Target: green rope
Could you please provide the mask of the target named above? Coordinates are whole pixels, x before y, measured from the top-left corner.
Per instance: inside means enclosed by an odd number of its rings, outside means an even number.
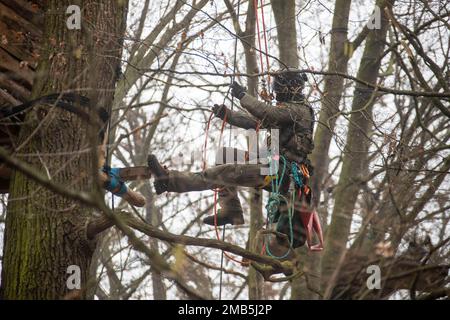
[[[284,156],[280,156],[283,161],[283,167],[280,180],[278,173],[276,174],[275,181],[271,180],[271,185],[272,191],[269,197],[268,202],[266,206],[267,214],[267,219],[268,225],[272,225],[280,206],[282,200],[287,204],[289,200],[279,192],[281,184],[283,181],[286,171],[286,164],[287,162]],[[277,256],[270,252],[270,246],[270,242],[269,244],[270,235],[265,236],[265,243],[266,251],[270,257],[277,259],[283,259],[287,257],[291,251],[294,239],[293,225],[292,222],[294,212],[295,194],[295,190],[292,194],[291,206],[289,207],[288,212],[290,234],[289,241],[289,248],[287,252],[281,256]],[[269,173],[272,177],[271,167],[273,166],[269,158]]]

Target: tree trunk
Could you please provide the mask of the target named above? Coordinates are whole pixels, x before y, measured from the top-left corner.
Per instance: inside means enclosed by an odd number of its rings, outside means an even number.
[[[272,9],[273,11],[276,24],[279,50],[279,58],[283,64],[289,67],[297,68],[299,64],[299,59],[297,49],[296,17],[296,11],[295,0],[271,0]]]
[[[315,197],[315,205],[317,206],[320,200],[320,196],[324,178],[328,172],[328,153],[331,140],[337,118],[336,115],[339,111],[339,106],[343,91],[344,78],[337,76],[324,76],[324,94],[322,100],[318,124],[316,128],[314,143],[315,147],[312,154],[311,159],[315,169],[312,179],[312,187]],[[347,37],[347,32],[349,13],[351,1],[347,0],[338,0],[335,4],[332,27],[328,67],[328,72],[335,72],[346,73],[350,56],[345,49],[348,42]]]
[[[336,120],[335,114],[339,112],[339,105],[343,90],[344,78],[336,76],[325,76],[324,95],[322,101],[318,124],[316,130],[314,142],[315,147],[311,156],[311,160],[315,168],[311,186],[313,190],[315,207],[318,206],[323,185],[323,180],[328,172],[328,152]],[[328,72],[338,72],[347,73],[348,60],[350,56],[345,49],[347,41],[347,30],[349,13],[351,1],[347,0],[337,0],[335,5],[332,28],[328,67]],[[310,290],[303,278],[292,282],[292,299],[317,299],[318,295]],[[317,254],[313,254],[307,259],[308,269],[315,273],[320,273],[320,264],[321,256]],[[320,277],[309,277],[309,286],[319,290],[320,287]],[[318,207],[318,211],[321,216],[321,220],[325,223],[327,216],[326,208],[322,208]],[[302,250],[303,255],[308,253]]]
[[[332,286],[329,280],[339,262],[342,255],[346,249],[354,210],[360,187],[358,180],[366,172],[367,160],[367,154],[370,142],[367,138],[372,127],[372,109],[374,100],[372,96],[373,90],[359,83],[356,84],[352,106],[352,113],[350,118],[342,169],[335,194],[335,203],[331,221],[327,231],[325,249],[322,261],[322,282],[324,286]],[[371,30],[367,38],[357,77],[369,83],[376,83],[381,63],[381,58],[385,45],[385,40],[389,22],[384,11],[381,11],[381,25],[379,29]]]
[[[92,215],[92,210],[69,198],[54,194],[19,172],[15,172],[12,177],[7,211],[1,293],[3,299],[60,299],[65,297],[84,298],[89,266],[96,243],[86,237],[86,225]],[[111,105],[117,70],[120,64],[122,38],[125,28],[127,1],[97,1],[91,0],[77,1],[81,10],[81,30],[69,30],[66,25],[66,8],[75,1],[48,0],[45,5],[45,31],[43,39],[44,45],[32,94],[33,98],[63,91],[73,91],[89,97],[93,110],[96,103],[106,107]],[[74,114],[55,108],[40,105],[33,108],[26,116],[26,124],[21,129],[19,140],[21,158],[38,171],[45,172],[53,181],[73,190],[91,191],[97,184],[92,173],[99,169],[95,160],[96,146],[100,141],[94,142],[88,132],[100,128],[89,128],[87,123]],[[71,282],[69,276],[77,277],[79,269],[80,291],[76,281]],[[78,153],[88,147],[93,147],[91,152]],[[75,266],[72,273],[68,266]]]

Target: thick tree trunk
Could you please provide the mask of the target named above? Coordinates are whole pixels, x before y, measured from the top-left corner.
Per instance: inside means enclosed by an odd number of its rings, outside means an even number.
[[[1,296],[5,299],[60,299],[67,296],[83,298],[92,254],[96,243],[86,238],[85,228],[92,214],[91,210],[68,198],[50,192],[19,172],[15,172],[11,182],[6,221]],[[87,0],[77,2],[81,9],[81,30],[69,30],[66,25],[66,9],[74,1],[48,0],[44,9],[46,13],[43,51],[39,62],[38,77],[34,80],[33,97],[65,91],[74,91],[91,98],[92,109],[98,104],[106,107],[112,103],[117,70],[120,64],[122,37],[124,31],[127,5],[127,1]],[[96,184],[92,174],[98,165],[94,162],[96,149],[92,148],[93,152],[78,152],[88,147],[95,147],[100,141],[92,141],[87,123],[74,114],[46,106],[36,106],[27,115],[26,124],[22,127],[19,140],[21,159],[39,171],[47,173],[53,181],[73,190],[91,191]],[[77,272],[67,273],[70,265],[80,269],[81,290],[73,292],[67,285],[68,276],[77,276]]]
[[[350,118],[342,169],[335,194],[335,204],[330,225],[327,230],[325,250],[322,261],[322,282],[325,287],[333,284],[328,283],[335,269],[339,265],[340,257],[345,251],[349,235],[354,210],[360,187],[358,180],[366,172],[367,160],[367,154],[370,142],[367,137],[372,127],[372,109],[374,100],[372,96],[372,91],[367,87],[358,83],[355,88],[354,96],[352,104],[352,113]],[[389,22],[384,11],[381,11],[381,27],[370,32],[367,38],[357,77],[369,83],[376,83],[381,63],[381,58],[385,45],[385,40]]]
[[[320,115],[314,139],[314,143],[315,147],[312,154],[311,159],[315,169],[312,179],[312,186],[315,197],[315,205],[319,203],[323,180],[328,172],[328,153],[335,125],[337,119],[336,115],[339,111],[339,106],[343,91],[344,78],[337,76],[324,76],[324,95],[322,99]],[[347,73],[348,61],[350,57],[348,50],[345,49],[348,43],[347,34],[348,21],[351,1],[347,0],[338,0],[335,4],[331,35],[328,68],[328,72],[334,72]]]
[[[297,49],[296,15],[296,11],[295,0],[271,0],[272,9],[273,11],[276,24],[279,50],[279,58],[283,64],[289,67],[297,68],[299,64],[299,59]],[[279,66],[283,68],[283,65]]]

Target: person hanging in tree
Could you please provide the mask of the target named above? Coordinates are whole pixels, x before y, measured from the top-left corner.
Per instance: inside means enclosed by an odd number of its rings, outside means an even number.
[[[279,192],[283,195],[293,192],[297,193],[293,220],[294,238],[291,244],[294,248],[305,244],[306,232],[299,215],[299,211],[312,211],[311,191],[306,183],[313,169],[307,157],[313,151],[313,134],[314,112],[302,93],[306,79],[306,75],[293,68],[288,68],[276,74],[274,78],[273,89],[277,102],[276,106],[261,101],[246,93],[246,89],[236,82],[231,84],[231,93],[249,113],[233,111],[222,105],[215,105],[212,110],[215,116],[234,126],[245,129],[279,129],[279,160],[278,171],[267,175],[261,175],[261,168],[267,164],[244,164],[232,163],[218,165],[196,173],[168,170],[159,163],[155,155],[151,154],[148,158],[148,165],[155,178],[154,185],[157,194],[161,194],[167,191],[180,193],[213,189],[219,189],[218,198],[219,208],[216,223],[214,215],[205,218],[203,222],[210,225],[239,225],[244,223],[243,211],[237,193],[237,186],[261,188],[272,192],[273,178],[279,182]],[[285,200],[277,201],[274,222],[278,221],[277,231],[286,235],[290,233],[290,224],[285,214],[289,208]],[[245,160],[250,160],[251,155],[247,152]],[[278,243],[285,242],[280,238]]]

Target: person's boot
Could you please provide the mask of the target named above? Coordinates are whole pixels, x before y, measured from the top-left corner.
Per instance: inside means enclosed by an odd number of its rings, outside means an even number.
[[[147,160],[148,166],[155,179],[154,182],[155,191],[157,195],[164,193],[168,188],[168,181],[169,175],[166,169],[160,164],[155,155],[151,154],[149,154]]]
[[[226,208],[224,209],[218,209],[217,212],[217,226],[222,226],[227,224],[236,225],[240,225],[244,224],[244,219],[242,210],[231,211],[231,210]],[[207,217],[203,219],[203,223],[213,226],[215,225],[215,216],[213,215]]]
[[[220,226],[228,224],[235,225],[240,225],[244,224],[243,212],[240,201],[238,197],[237,192],[235,187],[231,187],[220,190],[218,196],[218,202],[221,208],[217,212],[217,225]],[[215,216],[213,215],[203,219],[203,223],[214,226],[215,224]]]

